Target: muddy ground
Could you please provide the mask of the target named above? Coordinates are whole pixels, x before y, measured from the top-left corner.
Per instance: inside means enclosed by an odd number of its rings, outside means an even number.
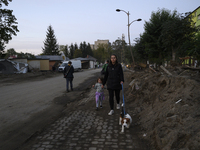
[[[199,71],[193,70],[188,70],[173,68],[167,68],[172,74],[172,76],[167,75],[164,71],[160,69],[156,73],[148,69],[138,70],[134,73],[131,73],[127,79],[129,82],[134,80],[134,87],[130,86],[127,92],[126,102],[126,106],[131,113],[132,116],[136,115],[138,118],[137,124],[139,124],[143,133],[142,138],[149,140],[154,149],[161,150],[200,150],[200,75]]]
[[[58,76],[62,74],[62,73],[55,72],[49,71],[45,72],[30,72],[23,74],[0,74],[0,84],[3,83],[1,84],[9,82],[10,83],[17,83],[29,81],[32,80],[30,81],[34,80],[32,81],[39,80],[44,80],[42,79]]]
[[[134,79],[133,86],[125,86],[125,103],[126,111],[133,117],[138,119],[134,124],[139,126],[141,130],[140,138],[149,141],[151,149],[162,150],[200,150],[200,81],[200,75],[199,71],[191,70],[185,70],[178,68],[166,68],[172,73],[171,77],[162,70],[156,70],[156,73],[148,69],[137,70],[134,72],[124,71],[125,79],[125,83],[131,83]],[[19,82],[24,82],[30,79],[41,80],[48,77],[52,77],[60,74],[52,72],[44,73],[40,72],[38,73],[32,73],[16,75],[0,75],[0,84],[8,81]]]

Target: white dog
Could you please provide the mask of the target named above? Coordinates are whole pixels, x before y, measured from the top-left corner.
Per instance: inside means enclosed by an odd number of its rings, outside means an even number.
[[[119,125],[122,125],[122,128],[121,132],[124,132],[124,127],[129,128],[131,123],[132,123],[132,119],[130,115],[129,114],[125,114],[124,116],[124,112],[123,103],[122,105],[122,111],[120,115],[119,121]]]

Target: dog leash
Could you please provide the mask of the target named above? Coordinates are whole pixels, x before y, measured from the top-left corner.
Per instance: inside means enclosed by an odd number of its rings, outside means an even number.
[[[123,102],[124,112],[124,116],[125,114],[125,105],[124,94],[123,83],[121,84],[122,86],[122,92]]]

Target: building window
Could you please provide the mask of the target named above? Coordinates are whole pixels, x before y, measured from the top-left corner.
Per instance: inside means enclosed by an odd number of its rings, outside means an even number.
[[[200,20],[200,13],[198,16],[198,20]]]

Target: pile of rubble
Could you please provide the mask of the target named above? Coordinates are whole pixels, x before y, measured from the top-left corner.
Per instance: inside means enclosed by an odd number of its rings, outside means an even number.
[[[141,126],[143,134],[141,136],[145,139],[149,140],[152,146],[156,149],[160,149],[167,150],[171,149],[178,150],[195,150],[200,149],[200,83],[200,76],[198,70],[187,69],[187,70],[179,68],[168,68],[167,71],[162,68],[159,70],[153,70],[148,68],[143,70],[137,71],[129,74],[128,81],[130,83],[126,93],[126,105],[132,116],[136,115],[139,119],[137,123]]]

